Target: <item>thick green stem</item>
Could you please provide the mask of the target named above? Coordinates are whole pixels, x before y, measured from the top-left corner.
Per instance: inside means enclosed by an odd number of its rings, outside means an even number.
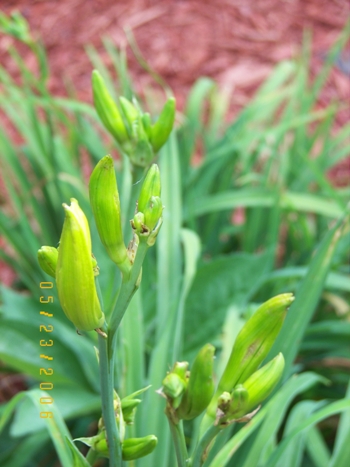
[[[99,350],[100,372],[102,406],[103,419],[106,430],[110,456],[110,467],[121,467],[122,463],[122,455],[120,437],[115,417],[114,404],[114,395],[113,391],[114,387],[113,380],[113,368],[108,352],[108,340],[99,334],[98,336]]]
[[[109,325],[108,338],[109,355],[114,355],[116,347],[116,336],[117,330],[128,306],[132,297],[138,288],[138,281],[144,259],[149,247],[146,243],[141,242],[138,247],[134,263],[131,270],[131,273],[129,277],[124,276],[116,304],[115,310],[113,311]]]
[[[169,416],[167,416],[175,449],[177,459],[178,467],[188,467],[188,458],[189,458],[186,445],[183,429],[183,425],[181,420],[178,424],[173,423],[173,422]]]
[[[207,455],[207,451],[211,443],[214,439],[220,432],[222,428],[218,426],[212,425],[204,434],[194,452],[189,465],[192,467],[202,467],[206,459]]]
[[[108,337],[106,340],[103,336],[99,335],[99,348],[100,368],[102,407],[103,418],[106,429],[108,443],[110,456],[110,467],[122,467],[122,457],[121,442],[118,428],[115,420],[114,403],[114,361],[115,357],[117,332],[118,328],[132,297],[138,288],[138,282],[144,258],[148,249],[148,245],[142,242],[139,245],[131,273],[128,277],[123,277],[121,288],[111,320],[108,329]]]

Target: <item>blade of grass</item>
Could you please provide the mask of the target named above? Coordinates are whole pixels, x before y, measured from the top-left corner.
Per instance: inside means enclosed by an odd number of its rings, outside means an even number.
[[[53,403],[50,406],[49,411],[53,413],[52,418],[46,418],[45,420],[52,440],[55,446],[58,455],[63,467],[71,467],[71,454],[66,444],[65,439],[66,437],[71,438],[70,434],[63,419]],[[43,411],[48,411],[48,406],[39,402],[41,397],[51,397],[48,393],[33,388],[32,390],[20,393],[13,397],[11,401],[7,405],[5,411],[4,411],[0,420],[0,433],[9,420],[18,403],[25,398],[29,398],[38,410],[38,412]]]
[[[317,251],[312,260],[307,274],[301,283],[296,295],[296,299],[291,306],[281,331],[276,340],[266,360],[267,361],[274,357],[277,352],[282,352],[285,359],[285,376],[290,374],[294,358],[296,357],[300,343],[309,322],[319,301],[337,243],[341,236],[346,223],[350,221],[348,213],[345,217],[341,218],[331,230],[327,234],[319,246]]]
[[[347,467],[350,456],[350,446],[349,442],[350,436],[350,407],[341,414],[341,415],[338,427],[333,453],[330,461],[327,467]],[[346,400],[350,401],[350,381],[349,381],[347,390],[346,395]]]
[[[288,446],[292,439],[297,435],[309,427],[314,425],[327,418],[331,416],[345,411],[350,409],[350,399],[344,399],[337,401],[330,404],[326,407],[321,409],[307,419],[296,428],[285,438],[282,441],[276,449],[268,461],[267,465],[270,467],[275,467],[280,459],[285,450]]]
[[[315,466],[316,467],[330,467],[330,454],[329,449],[321,434],[319,430],[316,426],[309,427],[308,433],[306,449],[309,456],[312,460]]]

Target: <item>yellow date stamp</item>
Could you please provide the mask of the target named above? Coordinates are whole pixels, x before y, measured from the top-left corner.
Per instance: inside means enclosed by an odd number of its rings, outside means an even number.
[[[54,373],[52,366],[53,357],[50,353],[50,349],[54,344],[54,339],[51,337],[55,327],[50,322],[54,315],[50,311],[50,305],[54,303],[54,296],[49,294],[51,293],[54,286],[52,282],[40,282],[41,295],[40,296],[40,305],[44,304],[45,307],[40,306],[40,308],[45,308],[45,310],[40,310],[40,314],[43,319],[43,324],[39,324],[40,338],[39,342],[40,348],[40,358],[48,362],[48,367],[40,367],[39,371],[40,379],[43,379],[40,383],[40,389],[46,391],[50,391],[54,389],[54,383],[50,380]],[[40,404],[47,406],[47,410],[40,412],[40,418],[53,418],[53,412],[49,410],[51,405],[53,404],[53,397],[50,396],[40,397]]]

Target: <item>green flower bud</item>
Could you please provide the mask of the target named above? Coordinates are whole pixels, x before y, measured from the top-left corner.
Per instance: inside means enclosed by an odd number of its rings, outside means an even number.
[[[270,350],[283,324],[286,315],[287,309],[293,301],[295,297],[290,293],[285,293],[275,297],[262,304],[254,314],[245,324],[239,333],[234,344],[230,357],[220,381],[215,395],[208,408],[208,414],[215,417],[217,399],[223,391],[230,391],[237,385],[244,382],[250,375],[254,373],[265,358]]]
[[[56,273],[56,281],[59,298],[62,307],[68,319],[72,321],[76,328],[83,331],[87,331],[100,328],[103,324],[105,319],[98,298],[96,290],[92,265],[91,246],[91,240],[89,226],[85,215],[74,198],[72,198],[70,206],[63,204],[65,211],[65,218],[60,241]]]
[[[210,344],[206,344],[198,353],[192,366],[189,379],[188,384],[180,405],[177,411],[178,418],[188,420],[192,419],[200,415],[207,407],[214,393],[213,366],[215,347]]]
[[[175,98],[171,97],[166,102],[158,119],[152,128],[151,137],[151,143],[155,152],[158,152],[167,140],[172,130],[175,118],[175,114],[176,106]]]
[[[38,260],[39,264],[43,271],[49,275],[54,278],[56,277],[56,271],[58,256],[58,252],[57,248],[52,247],[48,246],[42,246],[38,251]]]
[[[221,412],[225,413],[228,412],[232,399],[231,395],[230,393],[225,391],[225,392],[220,395],[218,399],[218,408]]]
[[[138,211],[132,222],[132,226],[135,232],[139,236],[140,240],[146,241],[150,247],[154,244],[162,222],[162,214],[163,208],[160,196],[161,187],[159,170],[157,165],[153,164],[149,170],[142,185],[138,202],[137,209]]]
[[[153,435],[149,435],[142,438],[130,438],[125,440],[122,444],[122,459],[126,461],[134,460],[145,456],[151,453],[155,448],[157,444],[157,438]],[[109,458],[109,454],[107,442],[105,436],[101,439],[94,443],[93,449],[100,453],[101,456]]]
[[[143,213],[139,212],[137,212],[131,222],[132,227],[135,232],[139,235],[144,233],[148,231],[146,230],[144,222],[145,222],[144,215]]]
[[[134,122],[133,129],[133,133],[136,143],[132,149],[128,153],[131,161],[134,165],[142,167],[147,167],[150,163],[154,157],[154,153],[151,145],[148,138],[147,134],[144,129],[141,117],[139,116],[137,120]]]
[[[108,90],[102,77],[98,71],[94,70],[92,74],[92,84],[94,104],[97,112],[102,122],[105,127],[121,145],[129,140],[129,136],[125,127],[124,122],[116,104],[110,95]]]
[[[145,131],[147,135],[149,140],[151,139],[152,131],[152,126],[150,114],[146,112],[146,113],[143,114],[141,118],[142,118],[142,123]]]
[[[242,385],[237,385],[233,390],[231,394],[224,392],[218,399],[218,411],[217,415],[221,423],[225,423],[232,420],[239,419],[244,414],[248,413],[248,401],[249,395],[247,389]]]
[[[147,386],[125,397],[121,401],[121,406],[124,422],[129,425],[133,424],[137,406],[141,403],[141,399],[135,398],[140,395],[152,386]],[[115,393],[115,397],[118,395]]]
[[[243,384],[249,395],[247,408],[247,412],[249,412],[266,399],[271,393],[281,378],[283,374],[285,363],[284,358],[282,353],[279,353],[276,357],[251,375]]]
[[[228,411],[231,417],[238,418],[245,414],[249,411],[248,405],[249,395],[248,390],[242,385],[237,385],[233,390],[231,394],[231,402]]]
[[[141,399],[124,399],[121,401],[121,405],[123,416],[124,422],[128,425],[132,425],[134,422],[137,406],[141,403]]]
[[[167,398],[170,403],[171,407],[175,409],[180,405],[182,398],[186,388],[186,381],[177,374],[171,372],[167,374],[162,383],[163,387],[163,391]]]
[[[189,363],[186,361],[182,362],[176,362],[173,367],[171,371],[171,372],[176,374],[182,379],[185,381],[187,381],[188,377],[188,369]]]
[[[99,267],[96,259],[92,253],[92,264],[94,275],[95,277],[99,275]]]
[[[154,157],[154,152],[149,140],[150,138],[149,133],[151,128],[150,119],[145,118],[138,106],[135,100],[135,105],[123,97],[120,97],[120,101],[123,112],[128,123],[129,123],[131,143],[128,147],[124,147],[124,149],[130,157],[131,162],[135,165],[143,167],[147,167]],[[146,129],[144,122],[148,125]]]
[[[143,183],[141,189],[138,201],[138,205],[137,208],[139,212],[144,212],[145,209],[151,197],[160,197],[161,193],[161,186],[160,173],[157,164],[153,164],[148,171]]]
[[[122,456],[123,460],[128,461],[138,459],[147,455],[153,452],[156,446],[158,441],[156,436],[152,435],[150,435],[140,438],[130,438],[125,440],[122,444]]]
[[[162,216],[163,208],[162,202],[160,198],[152,196],[145,208],[143,212],[144,216],[144,224],[148,229],[149,232],[153,231],[161,217]]]
[[[125,116],[129,124],[131,129],[133,128],[134,122],[138,119],[139,115],[139,111],[138,110],[129,100],[122,96],[120,96],[119,99],[123,113]]]
[[[107,155],[101,159],[94,169],[91,175],[89,185],[90,202],[97,227],[100,238],[109,256],[118,266],[124,272],[129,272],[131,265],[127,253],[123,238],[119,196],[116,179],[113,160],[111,156]]]

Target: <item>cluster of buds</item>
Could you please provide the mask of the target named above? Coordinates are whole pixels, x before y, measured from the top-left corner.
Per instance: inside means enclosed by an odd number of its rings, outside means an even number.
[[[120,400],[118,394],[114,392],[114,401],[115,421],[119,428],[119,432],[121,437],[122,459],[126,461],[136,460],[153,452],[157,444],[157,437],[153,435],[144,436],[146,437],[124,439],[125,435],[125,425],[133,425],[136,410],[141,401],[137,397],[150,387],[146,387],[131,394]],[[97,436],[78,438],[74,441],[80,441],[90,447],[103,457],[109,458],[108,442],[105,428],[102,417],[98,424],[99,431]]]
[[[200,430],[202,434],[213,424],[223,428],[236,421],[248,421],[259,410],[259,406],[271,393],[281,379],[284,368],[284,359],[281,353],[263,366],[259,368],[271,349],[282,326],[286,315],[287,309],[294,299],[291,293],[285,293],[277,296],[262,304],[254,314],[245,324],[239,333],[234,343],[230,357],[215,392],[214,391],[213,371],[214,347],[207,343],[198,353],[189,373],[188,368],[188,362],[176,362],[172,369],[163,380],[163,385],[159,393],[167,399],[166,413],[173,423],[177,424],[181,419],[188,420],[195,418],[206,410],[202,421]]]
[[[153,163],[147,174],[142,185],[138,201],[135,215],[131,222],[131,225],[135,234],[136,234],[140,241],[145,242],[150,246],[154,244],[162,223],[162,219],[163,205],[160,197],[161,191],[161,185],[159,169],[157,165]]]
[[[94,70],[92,74],[92,83],[94,104],[100,119],[105,127],[115,139],[124,153],[128,155],[133,165],[147,167],[155,157],[155,155],[166,142],[172,130],[175,117],[175,98],[169,98],[165,104],[156,122],[152,125],[150,114],[142,112],[135,98],[132,103],[124,97],[120,97],[118,106],[111,96],[102,77],[98,71]]]
[[[214,393],[213,366],[215,348],[210,344],[206,344],[198,353],[192,365],[191,371],[188,371],[189,362],[176,362],[171,371],[167,374],[162,383],[162,389],[158,392],[167,399],[167,406],[166,410],[167,414],[176,425],[181,419],[190,420],[199,416],[207,407]]]
[[[265,400],[273,390],[283,375],[284,365],[284,359],[281,353],[272,360],[259,369],[259,367],[270,351],[283,324],[287,310],[294,299],[293,294],[286,293],[277,296],[262,304],[254,314],[245,324],[239,333],[233,346],[231,354],[214,395],[209,404],[204,418],[202,422],[202,432],[213,423],[217,425],[224,426],[236,421],[247,421],[255,414],[258,409],[259,404]]]
[[[87,331],[95,329],[99,332],[105,321],[97,294],[94,277],[98,275],[99,269],[91,250],[91,238],[88,222],[84,213],[75,199],[71,199],[71,206],[64,204],[65,218],[59,248],[44,246],[38,251],[38,260],[41,267],[46,273],[55,278],[60,302],[66,315],[74,324],[78,330]],[[159,170],[157,165],[153,164],[149,170],[142,185],[135,215],[131,222],[137,241],[132,242],[132,247],[126,248],[123,236],[120,203],[113,159],[108,155],[101,159],[94,169],[91,175],[89,185],[90,202],[100,239],[108,254],[124,275],[130,274],[139,241],[144,241],[149,246],[153,245],[162,223],[161,217],[163,208],[160,196],[161,187]]]
[[[91,237],[88,222],[76,199],[72,198],[71,205],[63,204],[65,212],[65,218],[60,241],[59,248],[44,246],[38,251],[39,264],[46,273],[55,278],[60,302],[63,310],[67,317],[75,326],[80,331],[100,330],[106,320],[98,298],[95,282],[95,276],[98,272],[97,264],[91,250]]]

